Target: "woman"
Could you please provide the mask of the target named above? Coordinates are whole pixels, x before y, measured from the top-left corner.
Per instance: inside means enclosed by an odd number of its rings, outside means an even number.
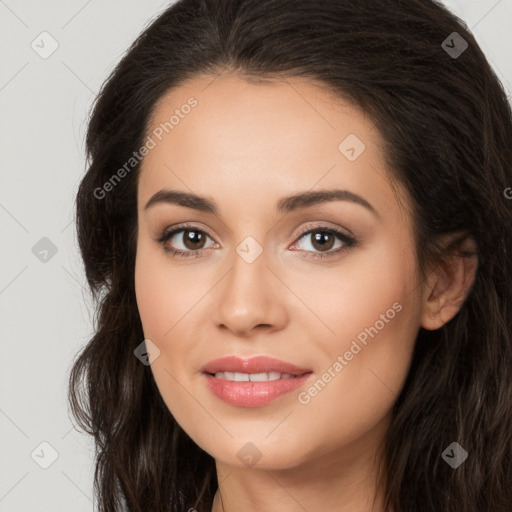
[[[181,0],[164,11],[138,38],[105,83],[95,103],[87,134],[89,167],[76,196],[78,238],[89,285],[98,304],[94,335],[75,362],[70,377],[70,406],[81,427],[94,436],[98,447],[95,482],[100,511],[291,511],[319,509],[333,511],[509,511],[512,500],[512,251],[510,187],[512,183],[512,114],[505,92],[470,31],[442,5],[430,0],[393,3],[329,0]]]

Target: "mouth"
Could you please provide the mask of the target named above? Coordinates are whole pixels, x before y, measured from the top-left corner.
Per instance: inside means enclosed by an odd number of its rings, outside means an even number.
[[[310,381],[313,374],[312,370],[299,367],[287,362],[264,356],[260,356],[245,360],[235,356],[231,356],[212,361],[203,367],[202,372],[204,376],[206,385],[212,394],[228,404],[240,407],[260,407],[266,405],[284,395],[289,394]]]

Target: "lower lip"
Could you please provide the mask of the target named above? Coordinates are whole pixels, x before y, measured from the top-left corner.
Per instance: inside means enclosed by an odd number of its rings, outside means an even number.
[[[219,398],[229,404],[244,407],[258,407],[266,405],[276,399],[280,396],[295,390],[304,384],[312,374],[312,372],[298,377],[286,379],[279,379],[272,381],[255,382],[247,381],[232,381],[215,377],[209,374],[204,373],[207,385],[211,392]]]

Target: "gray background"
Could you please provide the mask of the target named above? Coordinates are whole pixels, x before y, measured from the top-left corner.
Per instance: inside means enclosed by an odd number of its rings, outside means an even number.
[[[88,110],[102,83],[132,41],[171,2],[158,0],[130,1],[126,0],[30,1],[0,0],[0,142],[0,219],[2,242],[0,254],[0,332],[1,346],[0,371],[0,512],[68,511],[92,511],[93,445],[87,435],[74,431],[67,409],[67,381],[73,357],[91,336],[93,307],[89,300],[76,242],[73,205],[78,183],[85,170],[84,139]],[[512,0],[446,0],[445,4],[467,23],[510,95],[512,91]],[[56,52],[43,59],[40,54],[51,49],[52,39],[59,43]],[[52,36],[39,36],[46,31]],[[53,449],[57,458],[52,463]]]

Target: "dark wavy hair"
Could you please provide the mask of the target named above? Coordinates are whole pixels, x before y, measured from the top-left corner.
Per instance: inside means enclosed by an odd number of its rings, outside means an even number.
[[[411,200],[418,268],[424,278],[426,269],[461,249],[460,241],[469,236],[476,244],[478,263],[475,280],[458,314],[438,330],[419,329],[408,376],[396,402],[385,445],[386,508],[398,512],[511,512],[512,500],[512,201],[507,198],[512,183],[512,113],[506,92],[465,23],[435,0],[178,0],[149,23],[107,78],[94,102],[86,136],[87,168],[76,195],[76,226],[87,282],[96,305],[93,336],[74,359],[69,382],[69,405],[80,427],[94,438],[96,445],[94,487],[101,512],[128,511],[209,511],[218,485],[214,458],[197,446],[179,426],[161,398],[151,371],[133,355],[144,336],[135,298],[134,271],[137,237],[137,185],[140,163],[100,200],[96,192],[142,146],[156,103],[170,90],[199,75],[218,77],[230,72],[254,83],[300,77],[322,84],[364,110],[377,127],[385,143],[385,158],[392,179],[404,186]],[[457,440],[470,455],[455,471],[440,458],[444,449]],[[451,55],[447,48],[455,48],[455,31],[469,44],[461,55]],[[445,234],[460,234],[448,249],[439,242]]]

